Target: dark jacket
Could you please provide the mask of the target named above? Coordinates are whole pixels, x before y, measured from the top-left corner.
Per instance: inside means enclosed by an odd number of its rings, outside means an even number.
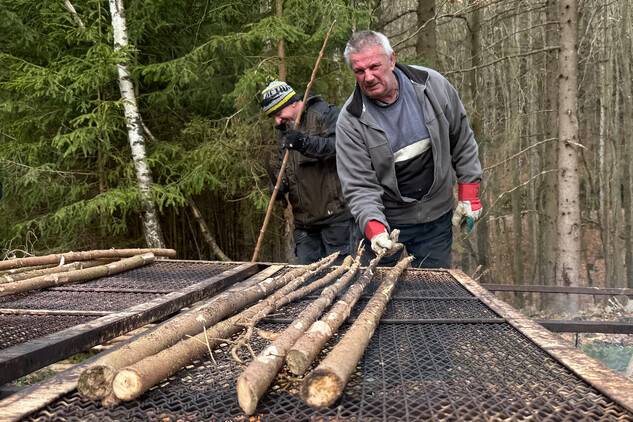
[[[289,194],[289,200],[292,206],[296,227],[306,227],[317,224],[327,224],[351,218],[351,214],[343,196],[336,165],[336,123],[340,110],[334,105],[327,104],[320,96],[312,96],[307,99],[298,130],[307,136],[302,151],[290,150],[289,157],[280,192]],[[283,134],[279,135],[279,163],[277,175],[285,152]]]
[[[392,150],[386,135],[366,108],[358,85],[344,106],[339,116],[337,128],[337,156],[339,173],[345,195],[358,224],[364,231],[369,220],[381,221],[389,230],[391,224],[415,224],[433,221],[450,211],[454,203],[453,188],[456,180],[462,183],[480,182],[482,171],[478,156],[478,147],[461,101],[452,85],[439,72],[426,68],[396,64],[411,81],[424,112],[425,122],[430,136],[434,163],[434,180],[428,193],[419,200],[402,196],[398,188]]]

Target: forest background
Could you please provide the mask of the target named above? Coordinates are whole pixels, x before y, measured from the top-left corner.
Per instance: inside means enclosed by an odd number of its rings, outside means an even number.
[[[477,140],[484,172],[481,194],[485,215],[468,236],[455,233],[454,266],[483,282],[508,284],[579,285],[633,288],[633,260],[631,214],[633,106],[633,3],[626,0],[205,0],[191,2],[120,0],[62,0],[56,1],[0,0],[0,184],[0,259],[21,255],[119,247],[166,246],[178,250],[178,258],[251,260],[270,197],[269,186],[277,157],[274,124],[258,109],[259,93],[272,78],[286,80],[298,91],[305,90],[329,27],[336,20],[311,91],[340,108],[354,88],[354,79],[343,58],[344,45],[355,30],[372,28],[390,36],[398,62],[426,65],[444,73],[461,95]],[[292,261],[290,223],[279,201],[274,209],[259,257],[259,261]],[[132,97],[122,100],[121,79],[133,83]],[[532,296],[516,294],[515,306],[523,307]],[[137,113],[132,120],[124,109],[134,103]],[[113,41],[122,30],[128,44]],[[126,21],[113,20],[124,8]]]

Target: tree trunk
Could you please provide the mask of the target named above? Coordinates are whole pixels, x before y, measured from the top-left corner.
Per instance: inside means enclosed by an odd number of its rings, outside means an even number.
[[[188,202],[195,220],[199,225],[204,238],[214,254],[222,261],[232,261],[228,256],[227,257],[217,244],[206,223],[199,209],[196,204],[191,197],[188,197]]]
[[[540,284],[547,285],[556,285],[556,264],[557,246],[556,242],[557,224],[557,175],[553,172],[544,175],[539,189],[540,193],[538,201],[539,215],[538,231],[539,245],[537,260],[537,276]],[[544,108],[547,112],[544,122],[544,130],[546,139],[554,139],[558,137],[558,122],[557,118],[558,98],[557,82],[558,78],[558,63],[555,50],[547,53],[545,86],[546,90]],[[542,167],[545,171],[557,168],[558,142],[548,142],[543,146],[542,161]],[[559,42],[557,26],[549,23],[546,27],[546,45],[553,46]],[[546,21],[551,22],[556,22],[558,18],[556,0],[547,0]],[[547,309],[553,309],[555,305],[554,295],[541,295],[543,307]]]
[[[437,58],[436,54],[437,50],[435,12],[435,0],[418,0],[417,13],[417,27],[424,25],[417,35],[416,50],[418,56],[425,59],[430,62],[431,67],[437,66]]]
[[[470,84],[472,95],[473,105],[473,109],[470,115],[470,119],[475,138],[479,146],[479,156],[483,169],[488,165],[488,144],[484,129],[482,114],[485,109],[483,98],[479,85],[478,70],[473,70],[470,75]],[[488,181],[486,177],[482,177],[480,184],[481,197],[484,209],[484,215],[477,223],[475,227],[476,243],[477,246],[476,265],[481,266],[484,272],[490,268],[489,255],[490,249],[489,240],[490,232],[488,220],[488,216],[491,215],[491,210],[486,208],[492,205],[490,191],[488,188]],[[470,18],[469,24],[470,32],[470,47],[471,65],[474,69],[481,65],[481,8],[475,8]]]
[[[147,253],[104,265],[68,272],[45,275],[11,283],[0,284],[0,297],[29,291],[39,289],[90,280],[119,273],[146,265],[154,261],[155,257],[152,253]]]
[[[172,249],[109,249],[107,250],[98,250],[79,252],[71,252],[60,254],[55,254],[43,256],[38,256],[5,260],[0,262],[0,270],[51,264],[59,265],[61,261],[65,262],[93,260],[104,258],[117,258],[130,257],[147,253],[151,253],[157,256],[169,257],[172,258],[176,256],[176,251]]]
[[[360,256],[356,258],[356,262],[351,266],[353,260],[349,255],[343,264],[335,271],[331,273],[334,278],[345,272],[347,273],[333,284],[325,288],[317,299],[305,308],[283,333],[262,351],[251,363],[237,380],[237,393],[240,406],[248,416],[254,413],[259,399],[266,391],[283,365],[286,354],[296,341],[322,314],[325,309],[330,306],[336,297],[349,283],[356,273],[360,264]]]
[[[305,378],[301,386],[300,393],[304,401],[310,405],[323,407],[332,405],[339,397],[365,351],[391,296],[396,283],[401,273],[414,257],[407,257],[398,263],[395,268],[391,270],[372,298],[354,323],[339,342],[326,357],[320,365]]]
[[[626,275],[628,288],[633,288],[633,257],[632,218],[633,196],[631,192],[633,183],[633,146],[629,139],[633,131],[633,123],[631,117],[633,113],[633,89],[631,80],[633,76],[631,70],[633,66],[631,59],[633,48],[630,32],[632,25],[629,5],[623,2],[621,8],[620,39],[622,43],[621,53],[622,65],[622,77],[618,82],[623,94],[623,116],[630,116],[622,120],[619,136],[623,149],[623,179],[622,183],[624,216],[624,231],[623,236],[624,240]],[[630,366],[629,375],[633,374],[633,358]]]
[[[255,319],[265,310],[269,313],[279,308],[275,305],[287,295],[292,297],[291,301],[300,298],[292,291],[304,282],[308,276],[314,274],[330,265],[338,254],[334,254],[318,262],[319,266],[308,274],[296,278],[263,301],[234,316],[215,325],[195,336],[181,341],[153,355],[147,357],[119,371],[113,380],[112,389],[117,398],[121,400],[132,400],[138,397],[154,385],[177,371],[194,360],[199,358],[208,351],[212,350],[235,334],[244,329],[245,322]],[[318,284],[320,280],[318,280],[310,285]]]
[[[581,223],[580,219],[578,163],[579,131],[577,115],[578,111],[577,65],[578,61],[576,48],[577,44],[577,0],[559,0],[559,7],[560,43],[559,68],[560,73],[559,84],[559,121],[558,190],[559,196],[558,200],[557,245],[557,274],[556,278],[558,286],[580,286],[580,255]],[[572,314],[577,313],[579,306],[577,295],[568,295],[568,302],[560,304]]]
[[[131,75],[128,69],[128,62],[124,61],[117,64],[118,70],[119,86],[123,102],[130,145],[139,188],[142,211],[142,219],[146,241],[149,247],[164,248],[164,241],[157,213],[151,194],[151,190],[153,182],[151,173],[146,161],[147,157],[143,132],[142,119],[137,106],[136,96]],[[109,0],[114,36],[114,51],[125,49],[128,45],[127,26],[124,11],[123,0]]]
[[[360,277],[358,281],[352,285],[336,304],[322,317],[320,321],[313,323],[301,338],[297,340],[287,354],[286,362],[290,370],[294,375],[301,376],[306,372],[314,360],[333,335],[347,319],[362,293],[373,277],[375,269],[380,259],[378,257],[373,259]]]
[[[278,37],[278,57],[279,61],[278,65],[279,81],[286,81],[287,79],[286,69],[285,52],[285,44],[283,36]],[[276,17],[281,20],[283,17],[283,0],[276,0]]]

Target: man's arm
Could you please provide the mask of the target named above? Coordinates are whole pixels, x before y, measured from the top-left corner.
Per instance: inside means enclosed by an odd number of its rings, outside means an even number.
[[[336,152],[336,124],[340,110],[334,105],[329,105],[328,111],[323,116],[321,134],[324,136],[316,135],[308,136],[304,138],[302,148],[298,150],[305,156],[313,158],[326,158],[335,156]]]
[[[343,193],[352,213],[359,225],[361,231],[366,232],[368,222],[373,220],[382,224],[389,230],[388,224],[384,214],[384,206],[382,202],[383,190],[378,181],[372,166],[371,159],[361,135],[348,125],[341,124],[340,119],[336,129],[337,136],[336,149],[337,169]]]

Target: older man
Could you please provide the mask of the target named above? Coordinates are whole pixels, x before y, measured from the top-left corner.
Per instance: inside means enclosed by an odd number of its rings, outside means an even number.
[[[311,96],[306,99],[298,130],[292,129],[304,102],[287,83],[280,81],[272,81],[263,92],[262,109],[268,116],[275,119],[279,133],[279,165],[286,150],[289,149],[289,157],[280,192],[288,194],[295,221],[293,236],[296,247],[295,251],[300,264],[308,264],[339,250],[340,254],[337,263],[342,262],[344,257],[354,253],[354,244],[362,236],[356,226],[346,202],[344,201],[336,168],[335,127],[339,111],[338,107],[327,103],[319,96]]]
[[[371,241],[374,253],[382,252],[391,257],[380,264],[393,265],[399,258],[398,241],[405,245],[408,253],[415,256],[414,266],[429,268],[451,268],[452,223],[469,232],[482,211],[478,194],[482,171],[478,156],[478,148],[461,101],[456,91],[442,75],[431,69],[397,63],[388,39],[383,34],[372,31],[362,31],[353,35],[347,44],[344,55],[357,81],[357,87],[343,107],[337,122],[337,164],[344,195],[357,222]],[[453,214],[453,189],[456,179],[459,183],[458,204]]]

